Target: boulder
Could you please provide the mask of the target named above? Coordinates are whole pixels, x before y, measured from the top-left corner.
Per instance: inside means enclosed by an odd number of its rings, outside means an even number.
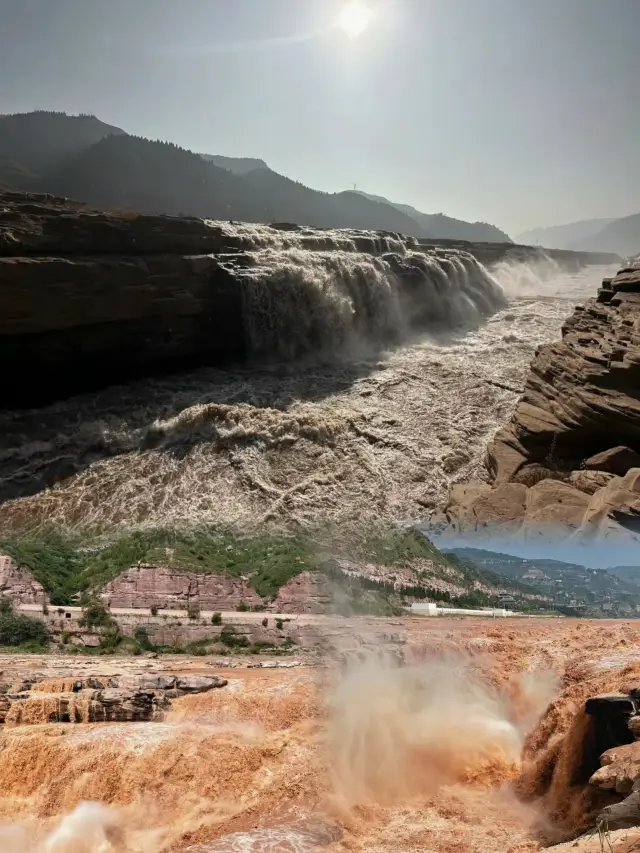
[[[636,779],[640,774],[640,741],[629,744],[615,747],[604,752],[600,758],[602,766],[590,778],[590,784],[606,790],[611,790],[621,794],[631,794]]]
[[[624,476],[631,468],[640,468],[640,453],[623,446],[618,446],[594,455],[585,460],[584,465],[585,469],[610,473],[611,475]]]

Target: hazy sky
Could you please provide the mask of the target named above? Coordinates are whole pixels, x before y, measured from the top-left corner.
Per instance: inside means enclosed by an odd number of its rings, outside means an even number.
[[[367,0],[376,13],[371,26],[354,42],[334,26],[344,0],[0,0],[0,113],[40,108],[91,113],[134,134],[170,140],[196,151],[264,158],[272,168],[319,189],[334,191],[354,186],[433,212],[493,222],[513,234],[525,228],[593,217],[626,215],[640,211],[640,0]]]

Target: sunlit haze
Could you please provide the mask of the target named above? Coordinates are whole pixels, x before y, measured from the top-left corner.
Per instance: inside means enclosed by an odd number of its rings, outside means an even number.
[[[640,1],[631,0],[329,0],[108,0],[0,0],[0,113],[46,109],[95,113],[100,119],[135,134],[172,141],[191,150],[264,159],[271,168],[311,187],[330,192],[356,187],[429,212],[491,222],[513,235],[526,228],[594,217],[615,217],[638,212],[640,104]]]
[[[339,20],[339,24],[348,36],[352,39],[356,38],[364,32],[371,22],[373,15],[371,8],[362,0],[349,0],[340,14]]]

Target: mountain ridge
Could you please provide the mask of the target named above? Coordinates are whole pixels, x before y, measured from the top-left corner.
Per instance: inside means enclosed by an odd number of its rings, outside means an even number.
[[[516,236],[516,242],[531,245],[539,245],[551,249],[564,249],[578,251],[600,251],[613,252],[623,257],[637,254],[640,250],[640,212],[625,217],[588,219],[557,226],[542,227],[526,231]]]
[[[468,223],[438,214],[423,214],[408,205],[395,205],[380,197],[375,198],[351,191],[326,194],[271,170],[264,160],[195,153],[169,142],[133,136],[121,128],[104,123],[92,114],[70,115],[42,110],[33,112],[0,115],[0,187],[11,190],[48,193],[77,198],[90,205],[157,213],[260,222],[290,222],[327,228],[353,228],[399,232],[419,238],[460,239],[483,242],[512,242],[504,232],[486,223]]]
[[[436,239],[454,239],[467,241],[508,243],[513,242],[509,235],[491,224],[478,221],[472,223],[450,217],[442,213],[426,214],[409,205],[393,202],[382,196],[370,194],[360,191],[359,194],[371,200],[390,205],[410,216],[429,232],[430,237]]]
[[[632,581],[625,569],[632,571],[634,567],[616,567],[605,569],[594,569],[578,564],[547,558],[525,558],[497,551],[470,547],[448,547],[439,549],[446,554],[454,554],[460,558],[469,560],[478,567],[487,569],[510,580],[526,583],[540,591],[552,595],[556,604],[567,607],[586,607],[603,615],[610,612],[627,613],[640,607],[640,567],[636,568],[637,578]]]

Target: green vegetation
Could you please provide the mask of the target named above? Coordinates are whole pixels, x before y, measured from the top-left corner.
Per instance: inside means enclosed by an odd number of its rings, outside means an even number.
[[[237,648],[248,647],[250,643],[247,637],[242,634],[238,634],[234,626],[230,625],[224,625],[220,634],[220,642],[229,648]]]
[[[5,599],[0,599],[0,647],[7,647],[21,651],[40,652],[45,651],[49,642],[49,635],[45,625],[40,621],[22,614],[15,613],[9,601]]]
[[[228,530],[218,529],[184,530],[154,529],[124,533],[110,541],[97,537],[64,537],[60,533],[0,540],[0,553],[8,553],[19,564],[29,569],[49,593],[53,605],[68,604],[79,594],[103,585],[117,577],[123,570],[139,562],[163,565],[179,570],[250,577],[251,585],[261,597],[275,596],[282,585],[305,569],[318,569],[319,563],[312,540],[292,536],[268,534],[240,537]]]
[[[328,576],[336,593],[337,611],[391,615],[401,612],[403,597],[444,601],[459,606],[477,607],[495,605],[495,596],[473,589],[479,583],[491,589],[508,585],[520,599],[536,590],[514,579],[505,583],[505,578],[463,556],[442,553],[417,530],[400,528],[383,523],[365,528],[317,528],[293,535],[265,530],[242,536],[227,528],[205,527],[179,530],[160,528],[135,530],[109,536],[48,534],[0,540],[0,553],[8,553],[21,565],[29,569],[48,591],[54,605],[67,604],[79,598],[86,606],[87,626],[97,625],[108,616],[96,609],[96,602],[90,599],[91,593],[115,578],[124,570],[139,563],[161,565],[176,570],[247,578],[250,586],[264,599],[273,600],[282,586],[303,571],[320,571]],[[397,591],[392,584],[345,576],[337,562],[337,557],[358,564],[373,564],[391,569],[411,569],[417,578],[415,585]],[[435,579],[452,580],[467,591],[456,599],[433,589]],[[196,602],[189,609],[189,619],[195,621],[201,616]],[[250,608],[242,601],[237,611],[264,609],[264,605]],[[221,625],[221,616],[214,614],[212,624]]]

